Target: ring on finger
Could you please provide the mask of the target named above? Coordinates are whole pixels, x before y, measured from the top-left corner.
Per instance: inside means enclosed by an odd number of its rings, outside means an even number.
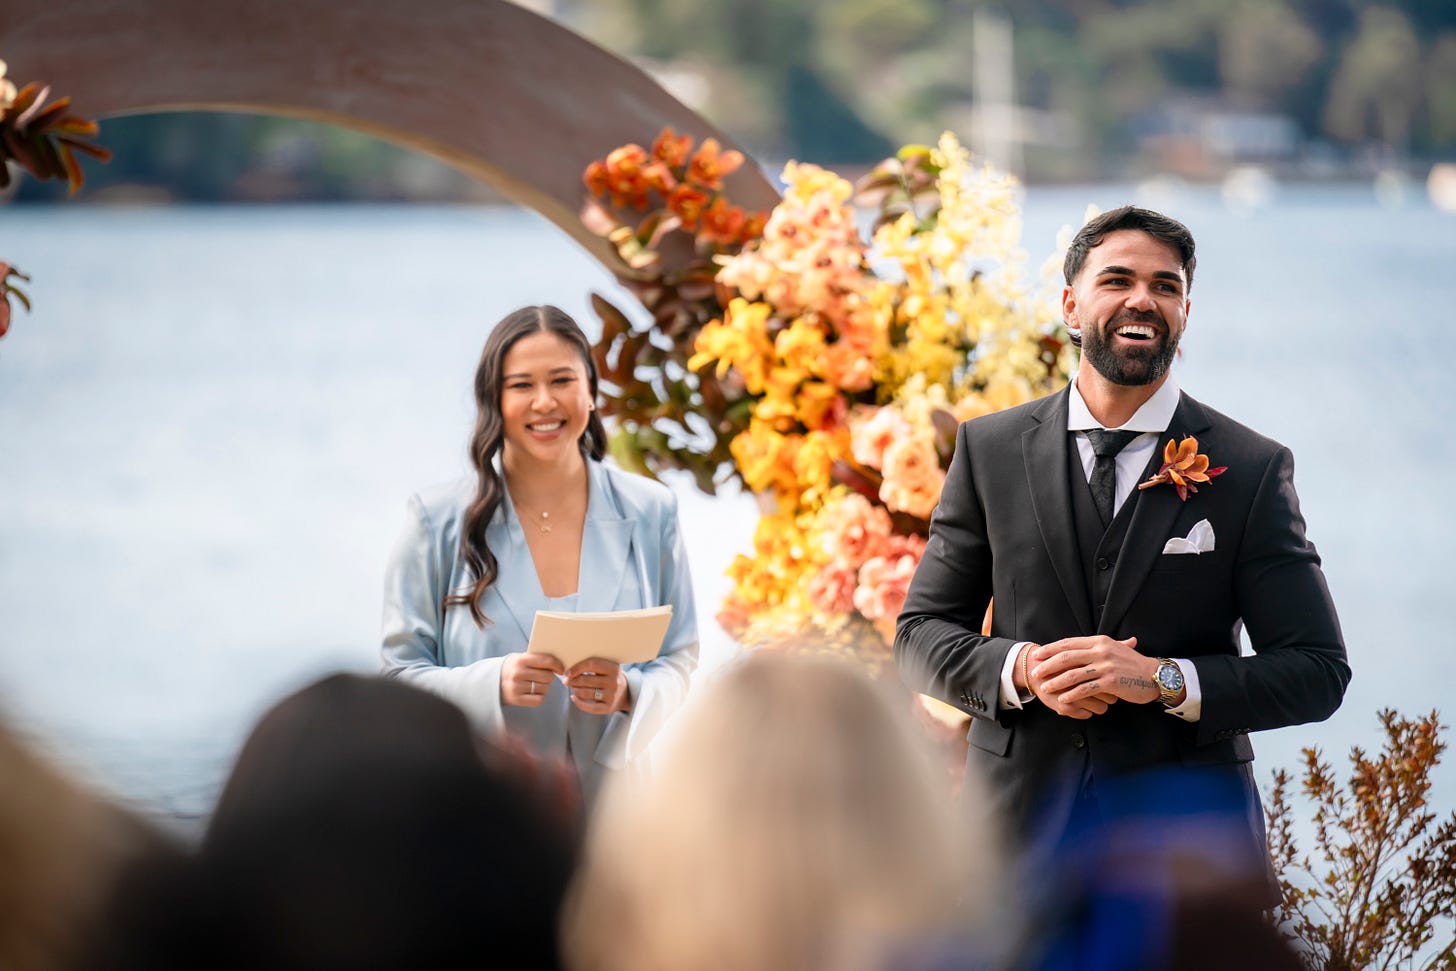
[[[535,695],[535,681],[528,681],[528,694]]]

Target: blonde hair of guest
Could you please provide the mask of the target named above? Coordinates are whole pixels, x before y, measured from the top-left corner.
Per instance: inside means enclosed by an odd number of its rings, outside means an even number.
[[[996,885],[993,839],[982,827],[969,832],[953,802],[948,772],[933,762],[928,736],[911,721],[909,694],[876,684],[847,661],[761,650],[725,668],[681,718],[653,777],[614,780],[589,834],[584,863],[565,911],[564,950],[572,971],[754,969],[873,968],[887,950],[927,932],[962,930],[986,910],[985,888]],[[967,886],[967,860],[977,860],[977,891]]]
[[[0,724],[0,779],[6,780],[0,803],[0,968],[49,971],[89,965],[102,945],[111,899],[124,867],[145,852],[168,845],[140,821],[80,784]]]

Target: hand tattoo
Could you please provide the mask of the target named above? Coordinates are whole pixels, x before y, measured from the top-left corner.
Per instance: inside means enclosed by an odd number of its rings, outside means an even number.
[[[1119,685],[1129,685],[1142,688],[1154,686],[1154,682],[1150,680],[1141,678],[1119,677]]]

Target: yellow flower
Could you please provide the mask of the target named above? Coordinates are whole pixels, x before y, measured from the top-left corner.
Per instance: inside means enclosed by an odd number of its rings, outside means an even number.
[[[823,329],[816,323],[800,316],[774,338],[774,350],[785,367],[801,370],[806,374],[821,375],[823,371],[823,358],[826,344]]]
[[[809,430],[831,430],[842,426],[847,412],[847,406],[838,388],[820,381],[810,381],[802,385],[795,399],[797,419]]]
[[[773,345],[768,336],[767,321],[772,308],[765,303],[753,303],[736,297],[730,303],[722,320],[711,322],[699,332],[694,345],[695,353],[688,361],[689,369],[695,371],[716,360],[718,377],[722,377],[730,367],[735,367],[742,374],[747,390],[752,394],[762,393],[767,375],[766,371],[773,352]]]
[[[794,471],[794,455],[798,446],[798,438],[779,433],[767,422],[755,418],[750,421],[749,428],[735,437],[730,444],[730,451],[747,486],[754,491],[770,490],[790,494],[795,491],[797,481]]]
[[[846,203],[853,194],[853,186],[845,179],[817,165],[790,161],[786,165],[781,177],[786,185],[785,198],[806,205],[819,193],[825,193],[835,205]]]
[[[810,506],[822,502],[834,485],[831,476],[832,467],[835,460],[844,456],[847,448],[847,435],[842,432],[812,431],[803,436],[794,455],[794,474],[804,504]]]

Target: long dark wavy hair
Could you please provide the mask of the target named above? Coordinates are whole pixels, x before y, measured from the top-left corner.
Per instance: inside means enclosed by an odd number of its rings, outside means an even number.
[[[505,355],[521,338],[538,333],[552,333],[575,347],[579,352],[588,379],[591,401],[597,401],[598,375],[587,337],[569,315],[552,305],[522,307],[500,320],[487,339],[475,374],[474,387],[478,415],[470,445],[470,454],[478,479],[475,497],[466,512],[459,553],[475,579],[471,586],[449,592],[441,605],[446,612],[453,606],[466,606],[479,629],[490,622],[480,607],[480,598],[498,576],[497,560],[487,544],[486,529],[504,497],[505,485],[493,462],[504,445],[504,425],[501,412],[501,390]],[[606,449],[607,436],[598,412],[593,409],[578,444],[584,458],[601,459]]]

